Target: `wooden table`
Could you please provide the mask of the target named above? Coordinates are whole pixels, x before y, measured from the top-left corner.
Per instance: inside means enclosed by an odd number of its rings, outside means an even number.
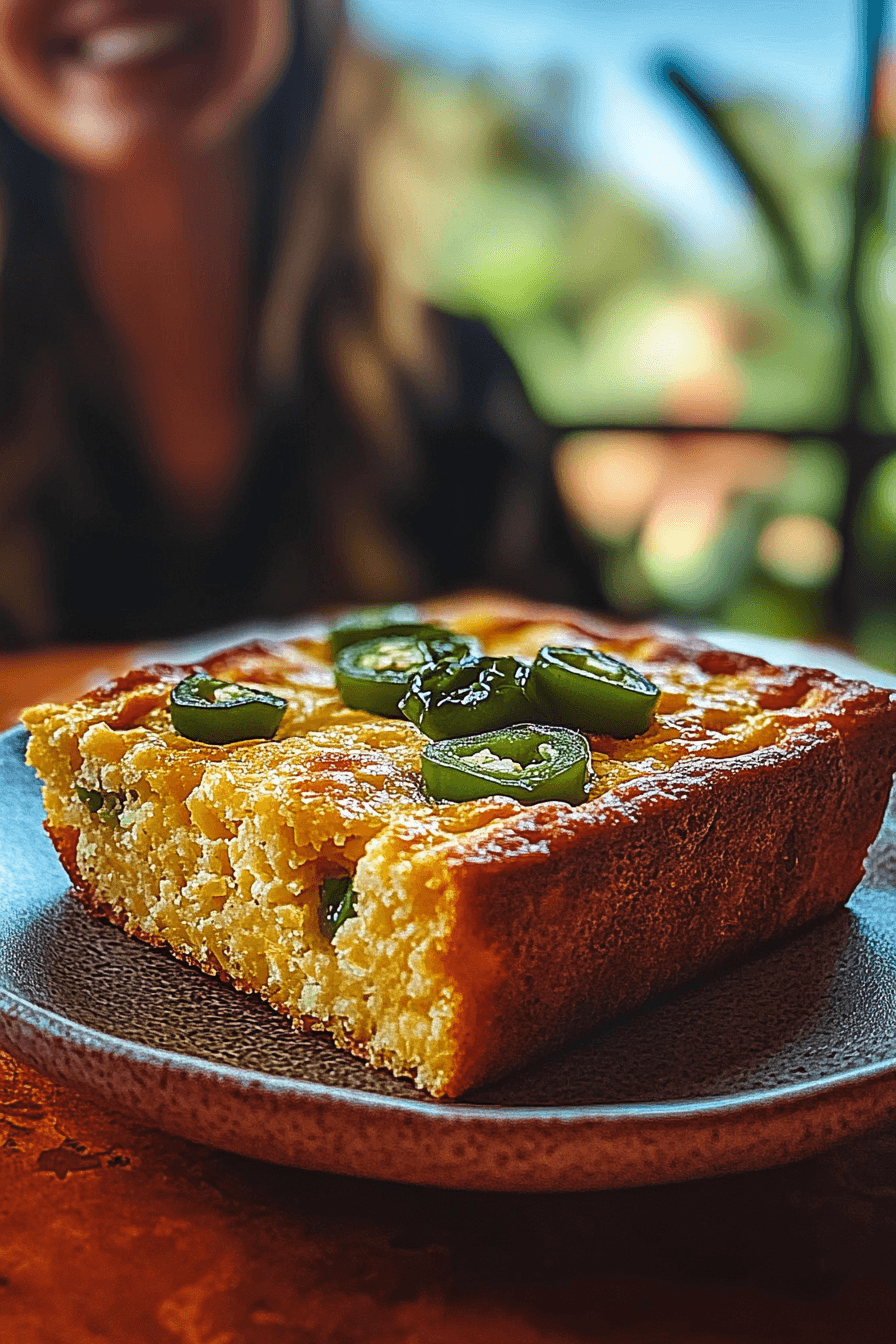
[[[896,1340],[896,1126],[779,1170],[656,1188],[571,1195],[492,1195],[422,1189],[284,1169],[210,1150],[134,1124],[45,1080],[0,1051],[0,1339],[5,1344],[401,1344],[685,1344],[778,1344],[861,1344]],[[131,651],[115,648],[0,657],[0,718],[6,727],[25,702],[79,689],[93,668],[105,676],[126,666]]]

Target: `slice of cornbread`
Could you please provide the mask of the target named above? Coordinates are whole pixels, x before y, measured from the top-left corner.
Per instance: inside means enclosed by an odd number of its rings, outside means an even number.
[[[633,741],[591,738],[594,781],[584,805],[549,802],[527,807],[499,797],[461,804],[434,804],[423,793],[418,763],[425,740],[413,725],[347,709],[335,691],[327,647],[312,640],[231,649],[202,664],[213,676],[275,688],[289,706],[275,740],[208,747],[174,733],[167,706],[171,687],[192,669],[157,666],[133,672],[68,706],[40,705],[28,711],[29,759],[43,779],[48,828],[82,901],[95,913],[244,989],[255,990],[303,1026],[329,1030],[338,1044],[438,1095],[456,1096],[598,1023],[843,903],[860,879],[865,852],[880,826],[896,761],[896,695],[822,672],[783,667],[646,629],[627,628],[564,609],[470,599],[431,605],[427,615],[479,638],[486,651],[531,657],[545,643],[599,646],[643,670],[663,690],[655,722]],[[323,881],[346,873],[353,876],[357,909],[328,942],[319,921]]]

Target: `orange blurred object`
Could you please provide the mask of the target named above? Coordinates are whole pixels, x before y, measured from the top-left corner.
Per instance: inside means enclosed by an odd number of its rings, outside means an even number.
[[[665,469],[667,452],[663,438],[657,434],[622,433],[587,433],[571,436],[559,446],[555,461],[555,470],[559,489],[578,522],[607,540],[622,540],[636,530],[661,483]]]
[[[809,515],[785,515],[769,522],[761,533],[758,544],[758,557],[765,568],[773,575],[793,585],[803,587],[819,587],[831,580],[839,567],[842,549],[842,541],[836,529],[824,519]]]
[[[670,519],[677,511],[683,528],[697,526],[692,515],[696,507],[702,521],[699,529],[704,542],[709,539],[707,518],[720,519],[730,499],[738,494],[771,490],[782,481],[788,468],[789,450],[787,443],[772,436],[716,433],[674,434],[661,435],[632,432],[594,432],[570,436],[557,448],[555,471],[560,492],[577,523],[589,533],[614,544],[634,535],[642,525],[654,536],[660,518]]]
[[[103,681],[120,674],[133,664],[136,648],[129,645],[89,645],[85,646],[60,646],[3,655],[0,659],[0,729],[9,728],[16,723],[22,710],[32,704],[44,701],[65,701],[71,699]]]
[[[745,392],[743,374],[735,358],[738,339],[736,315],[729,305],[715,295],[696,292],[679,295],[649,323],[642,334],[639,355],[644,364],[663,373],[665,385],[661,400],[662,410],[669,421],[685,424],[713,426],[731,422],[742,408]]]
[[[872,97],[871,124],[878,137],[896,139],[896,52],[889,50],[880,56],[876,71]]]

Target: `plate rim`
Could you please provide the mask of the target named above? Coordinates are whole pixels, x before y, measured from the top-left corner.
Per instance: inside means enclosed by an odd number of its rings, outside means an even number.
[[[452,1100],[447,1102],[389,1095],[238,1067],[112,1035],[42,1007],[0,985],[0,1012],[36,1030],[45,1022],[54,1041],[79,1045],[107,1059],[118,1055],[143,1065],[151,1065],[188,1076],[195,1073],[240,1087],[242,1091],[270,1092],[274,1095],[333,1101],[354,1106],[445,1118],[460,1122],[513,1123],[596,1121],[610,1122],[669,1120],[709,1115],[729,1115],[809,1100],[818,1096],[896,1074],[896,1046],[892,1058],[812,1080],[770,1089],[754,1089],[729,1097],[710,1097],[668,1102],[612,1102],[578,1106],[495,1106]]]

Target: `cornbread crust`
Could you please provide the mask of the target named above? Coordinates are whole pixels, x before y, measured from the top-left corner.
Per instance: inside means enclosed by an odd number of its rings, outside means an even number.
[[[81,900],[93,911],[244,989],[256,990],[302,1025],[330,1029],[338,1043],[440,1095],[459,1095],[659,992],[734,958],[844,903],[861,877],[863,858],[880,825],[896,760],[896,696],[816,670],[772,668],[760,660],[641,627],[625,627],[564,609],[474,597],[430,605],[428,615],[480,638],[488,651],[533,654],[541,643],[593,643],[638,665],[664,689],[654,727],[631,744],[592,738],[595,785],[586,804],[545,803],[526,808],[504,798],[438,806],[425,799],[417,772],[423,738],[413,726],[345,709],[335,692],[323,648],[312,641],[231,649],[203,664],[212,674],[279,688],[291,704],[278,741],[218,747],[189,743],[173,734],[164,707],[172,685],[195,668],[140,669],[66,707],[39,706],[24,715],[33,735],[28,757],[44,778],[48,828]],[[322,878],[344,870],[354,873],[358,910],[328,946],[316,930],[316,894]],[[104,828],[73,795],[76,783],[122,791],[125,826]],[[128,792],[143,799],[129,815]]]

